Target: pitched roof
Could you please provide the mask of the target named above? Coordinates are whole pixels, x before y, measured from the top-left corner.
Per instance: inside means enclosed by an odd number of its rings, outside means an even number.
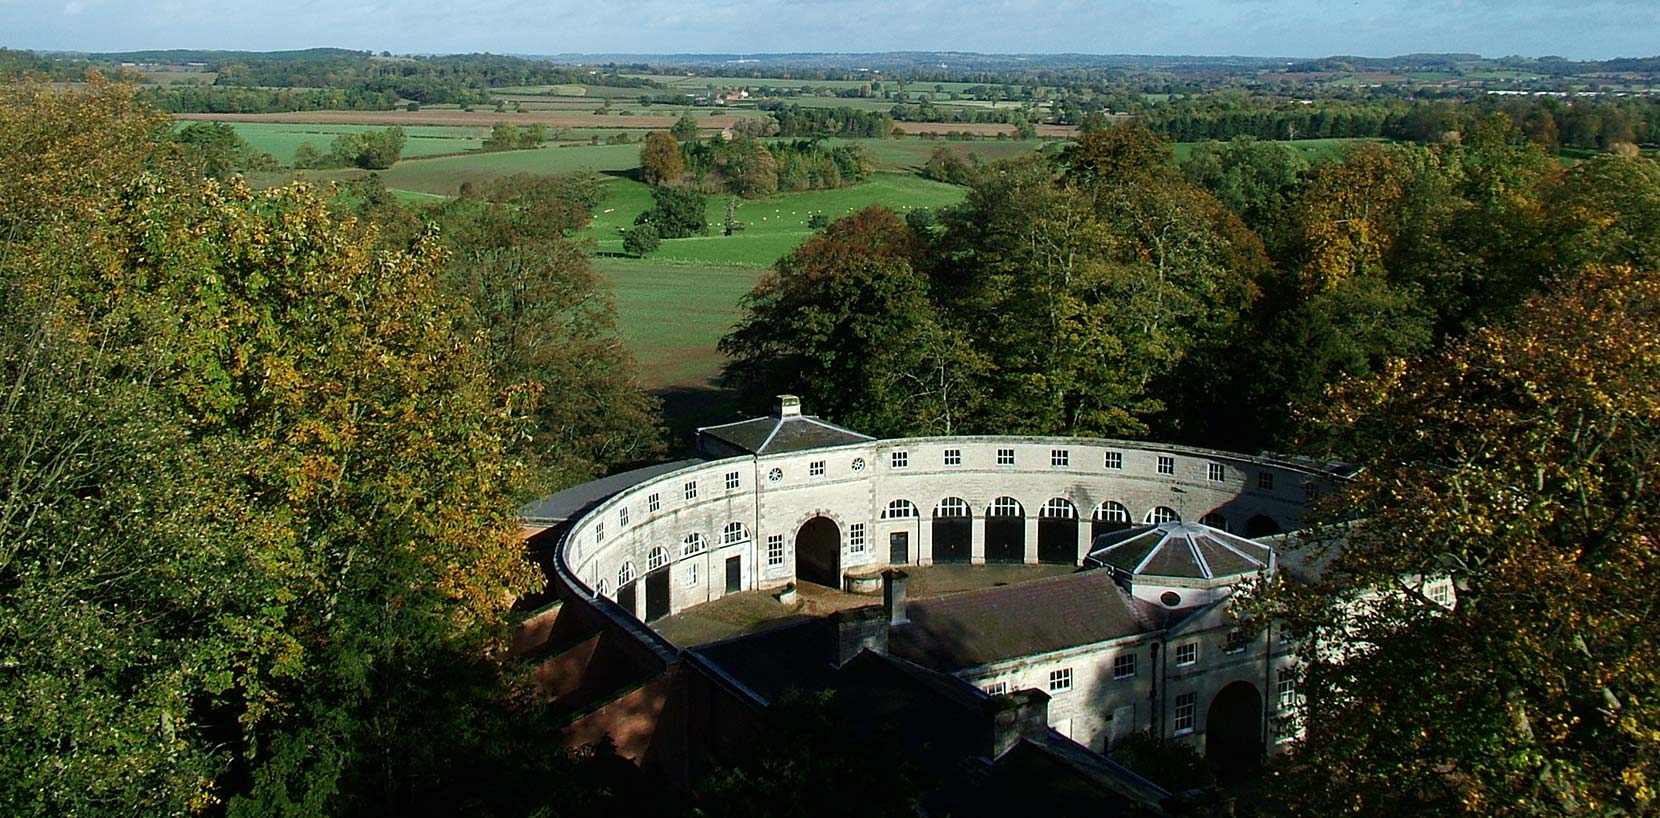
[[[1097,538],[1086,561],[1086,565],[1108,567],[1120,574],[1204,580],[1241,576],[1275,568],[1275,552],[1268,545],[1196,523],[1173,522],[1139,527],[1103,534]]]
[[[1150,608],[1123,591],[1105,571],[1091,571],[933,599],[912,600],[906,605],[909,622],[895,626],[890,639],[890,652],[943,671],[953,671],[1018,657],[1039,654],[1136,635],[1163,626]]]
[[[751,454],[785,453],[875,440],[871,436],[856,432],[809,415],[768,416],[698,429],[698,433],[717,439]]]
[[[658,476],[700,463],[705,461],[694,458],[659,464],[612,475],[596,480],[580,484],[529,503],[520,508],[521,517],[530,522],[547,523],[571,519],[617,493]]]

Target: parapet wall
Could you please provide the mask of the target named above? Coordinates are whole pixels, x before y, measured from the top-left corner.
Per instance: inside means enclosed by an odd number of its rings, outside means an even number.
[[[798,539],[822,559],[827,520],[834,525],[834,563],[837,574],[870,573],[892,565],[928,565],[941,560],[1081,561],[1097,526],[1091,517],[1114,517],[1139,525],[1154,515],[1172,515],[1250,535],[1300,528],[1310,495],[1329,489],[1332,475],[1296,463],[1209,450],[1117,440],[1053,437],[939,437],[884,440],[783,454],[735,457],[701,463],[650,479],[623,490],[572,521],[555,554],[557,579],[579,594],[603,596],[640,621],[668,615],[738,590],[778,587],[797,580],[806,566],[798,559]],[[940,519],[965,506],[969,516]],[[907,501],[915,516],[902,506],[889,512],[894,501]]]

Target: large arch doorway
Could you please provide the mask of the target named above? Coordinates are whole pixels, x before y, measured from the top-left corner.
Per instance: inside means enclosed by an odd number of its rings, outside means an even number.
[[[1212,701],[1208,710],[1205,725],[1205,754],[1210,763],[1224,773],[1247,770],[1259,763],[1263,754],[1262,726],[1263,704],[1261,696],[1253,684],[1243,681],[1236,681],[1223,688]]]
[[[985,558],[987,563],[1023,563],[1025,558],[1025,521],[1023,507],[1016,499],[1008,497],[999,497],[989,506],[985,522],[986,544]]]
[[[934,509],[931,525],[932,559],[934,563],[967,563],[971,561],[971,532],[972,520],[968,504],[960,498],[951,497],[940,501]]]
[[[1257,515],[1249,518],[1246,523],[1245,537],[1251,539],[1276,535],[1282,533],[1282,527],[1273,519],[1265,515]]]
[[[809,519],[799,530],[796,536],[796,575],[798,580],[838,589],[842,586],[840,562],[841,541],[839,528],[835,522],[822,516]]]
[[[1076,507],[1069,501],[1063,498],[1052,498],[1045,503],[1040,512],[1038,527],[1038,562],[1060,564],[1076,564],[1079,557],[1079,521]]]

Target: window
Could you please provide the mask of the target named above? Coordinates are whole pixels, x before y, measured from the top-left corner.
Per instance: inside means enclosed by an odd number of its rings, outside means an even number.
[[[998,681],[983,686],[984,692],[992,696],[997,696],[1006,695],[1009,690],[1009,683],[1006,681]]]
[[[1048,691],[1052,693],[1068,691],[1072,688],[1073,675],[1071,667],[1049,671]]]
[[[698,495],[698,488],[696,480],[685,482],[683,486],[683,498],[688,501],[697,499]]]
[[[1113,665],[1113,679],[1124,679],[1136,676],[1137,670],[1137,658],[1135,653],[1126,653],[1115,657]]]
[[[988,516],[995,517],[1023,517],[1023,509],[1019,502],[1011,497],[998,497],[993,502],[988,511]]]
[[[1274,477],[1273,473],[1267,472],[1259,472],[1257,479],[1257,488],[1264,491],[1272,491],[1274,487]]]
[[[1094,510],[1092,518],[1097,521],[1128,524],[1131,520],[1128,510],[1122,505],[1113,501],[1105,501]]]
[[[1157,457],[1157,473],[1161,475],[1175,475],[1175,462],[1173,456],[1161,455]]]
[[[914,504],[907,500],[900,499],[891,501],[881,514],[881,519],[910,519],[919,517],[919,513]]]
[[[970,517],[970,510],[966,501],[960,498],[950,497],[941,500],[934,510],[933,517]]]
[[[736,471],[732,471],[725,474],[725,490],[734,490],[740,488],[740,472]]]
[[[604,540],[604,525],[603,521],[596,521],[594,528],[594,538],[596,545]]]
[[[1452,586],[1450,581],[1443,580],[1428,584],[1427,595],[1432,602],[1443,607],[1451,607],[1453,601]]]
[[[609,595],[609,586],[607,580],[604,578],[599,578],[595,586],[595,590],[596,596],[605,597]]]
[[[1179,735],[1192,732],[1194,728],[1196,694],[1191,692],[1178,695],[1175,699],[1175,709],[1173,726],[1175,734]]]
[[[684,580],[684,587],[689,588],[695,588],[699,583],[698,564],[695,562],[685,564],[687,570]]]
[[[909,461],[908,452],[902,451],[896,451],[891,453],[890,458],[890,463],[891,467],[896,469],[908,467]]]
[[[1206,526],[1224,531],[1230,531],[1226,518],[1217,513],[1213,512],[1203,516],[1199,522]]]
[[[648,571],[655,571],[667,565],[669,557],[666,549],[659,547],[653,547],[648,554]]]
[[[619,570],[618,577],[618,586],[620,587],[633,581],[635,577],[636,571],[635,564],[631,561],[625,561]]]
[[[1051,449],[1051,466],[1057,468],[1069,466],[1070,460],[1069,450],[1065,449]]]
[[[852,523],[849,527],[849,552],[852,554],[864,554],[866,547],[866,528],[865,523]]]
[[[1015,464],[1015,451],[1011,448],[1001,448],[997,450],[996,460],[997,458],[997,465],[1004,466],[1011,466]]]
[[[707,548],[707,542],[701,533],[694,532],[689,534],[683,539],[682,546],[682,556],[689,556],[704,552]]]
[[[1282,668],[1277,673],[1277,706],[1280,711],[1288,711],[1294,709],[1297,704],[1297,680],[1295,670],[1291,668]]]
[[[1155,525],[1176,522],[1180,522],[1180,515],[1172,509],[1163,506],[1159,506],[1149,511],[1146,517],[1147,523]]]
[[[648,512],[654,513],[660,510],[661,507],[660,494],[655,492],[648,495]]]
[[[1122,452],[1116,451],[1107,451],[1104,455],[1104,468],[1110,470],[1121,470],[1123,467],[1123,457]]]
[[[814,477],[822,477],[825,473],[825,465],[826,461],[819,460],[809,462],[809,476]]]
[[[629,523],[629,512],[626,506],[618,509],[618,520],[619,528],[626,527]]]
[[[1176,653],[1176,664],[1180,666],[1194,665],[1197,660],[1198,642],[1189,642],[1177,646]]]
[[[722,534],[722,546],[737,544],[747,542],[749,538],[748,529],[740,522],[730,522],[724,528]]]
[[[779,467],[775,467],[770,469],[767,476],[769,483],[777,483],[783,480],[783,471]]]
[[[766,545],[767,563],[768,567],[776,567],[784,565],[784,536],[775,534],[768,536]]]
[[[1224,464],[1211,463],[1207,465],[1207,476],[1210,481],[1216,482],[1220,482],[1224,481],[1226,472]]]
[[[866,461],[861,457],[854,458],[850,465],[852,471],[856,473],[858,472],[862,472],[866,466]]]
[[[1042,506],[1039,517],[1061,519],[1075,519],[1077,515],[1075,506],[1069,501],[1063,498],[1051,498]]]
[[[961,449],[944,449],[943,461],[945,466],[961,466]]]

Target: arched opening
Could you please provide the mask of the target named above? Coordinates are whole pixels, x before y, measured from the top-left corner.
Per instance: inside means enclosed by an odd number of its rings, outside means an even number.
[[[1076,507],[1069,501],[1063,498],[1053,498],[1045,502],[1040,511],[1038,529],[1038,560],[1043,563],[1076,564],[1079,556],[1079,523]]]
[[[1216,512],[1212,512],[1203,516],[1200,520],[1200,524],[1226,532],[1230,532],[1231,530],[1228,520],[1222,515]]]
[[[820,515],[809,520],[801,527],[796,536],[796,579],[839,589],[842,585],[840,564],[841,544],[839,528],[835,522]]]
[[[1156,525],[1181,521],[1180,515],[1175,510],[1165,506],[1157,506],[1148,512],[1145,518],[1146,523]]]
[[[1252,539],[1280,534],[1283,530],[1275,520],[1265,515],[1257,515],[1247,519],[1244,537]]]
[[[985,522],[986,542],[985,560],[989,563],[1023,563],[1025,558],[1025,527],[1023,507],[1015,499],[1008,497],[998,497],[988,509]]]
[[[1205,725],[1205,752],[1208,761],[1221,772],[1225,774],[1249,770],[1260,762],[1264,748],[1262,736],[1262,697],[1254,685],[1244,681],[1236,681],[1223,688],[1212,701],[1208,710]]]
[[[1129,528],[1131,524],[1131,517],[1126,507],[1114,501],[1105,501],[1096,507],[1092,515],[1091,536],[1092,540],[1104,534]]]
[[[942,500],[934,509],[932,521],[932,558],[935,563],[966,563],[971,561],[971,529],[972,521],[968,504],[962,499],[953,497]]]
[[[645,621],[650,622],[667,615],[670,611],[669,560],[666,549],[659,547],[653,547],[648,554],[647,571],[645,578]]]

